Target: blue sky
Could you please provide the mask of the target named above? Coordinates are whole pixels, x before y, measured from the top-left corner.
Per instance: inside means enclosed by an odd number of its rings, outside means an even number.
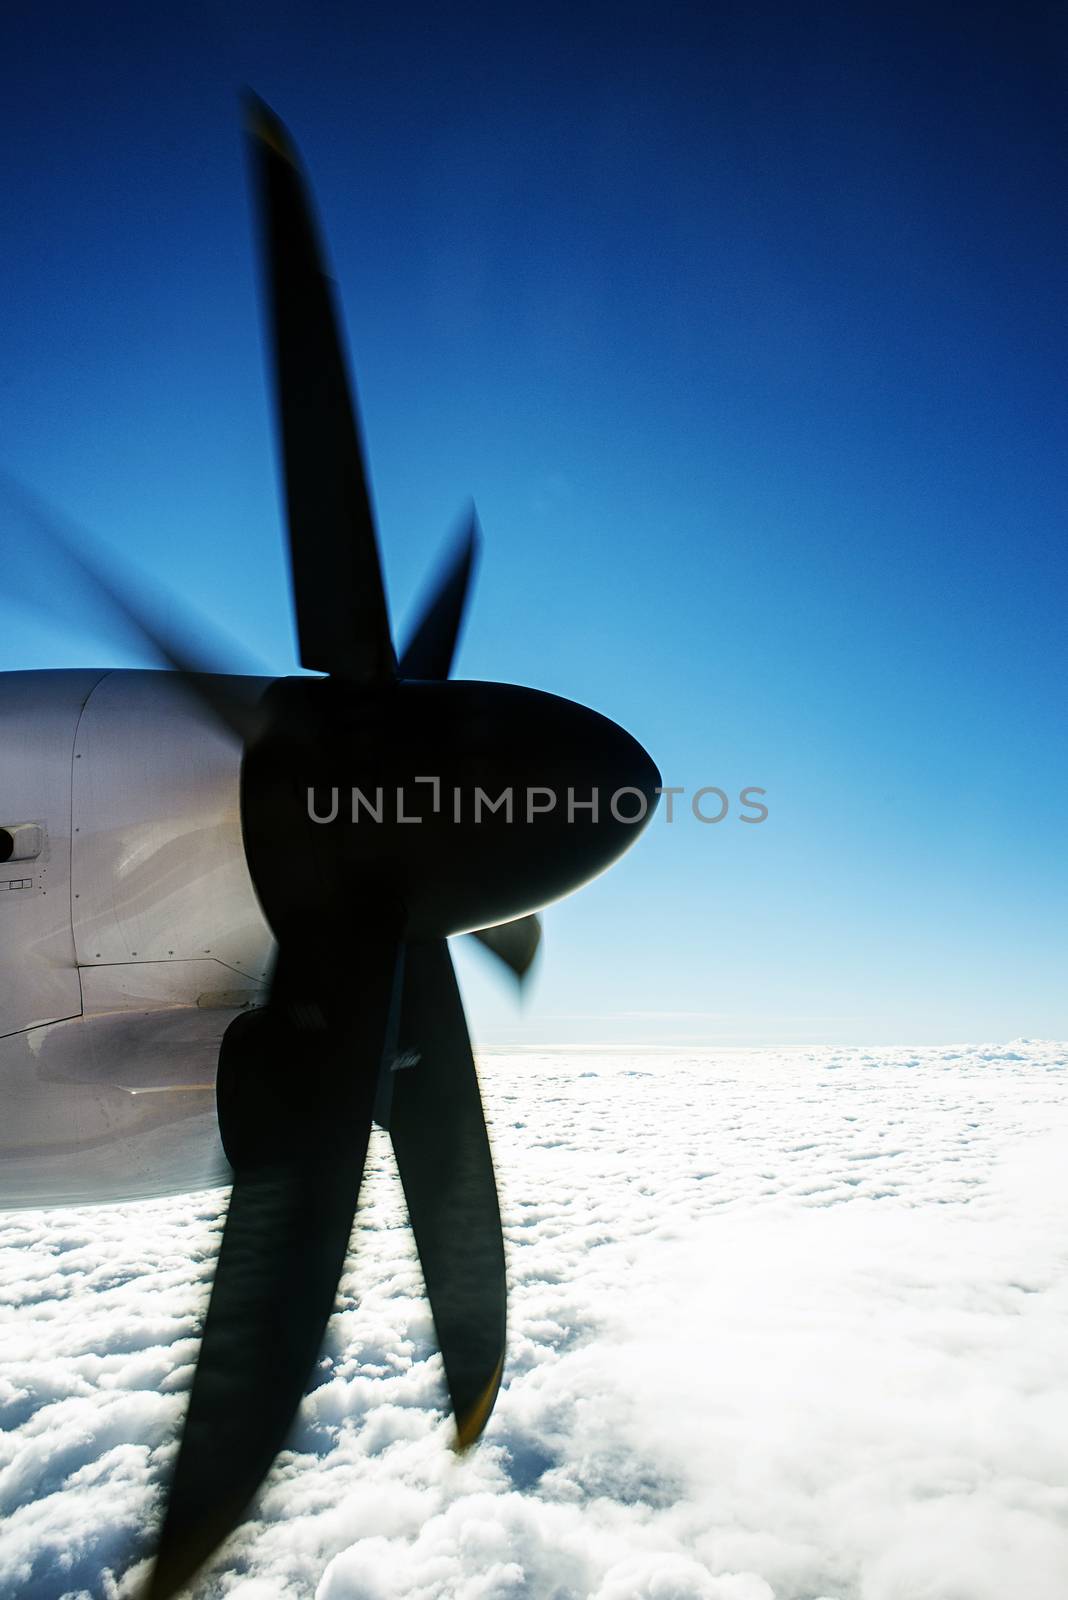
[[[465,496],[477,499],[485,551],[458,672],[539,686],[594,705],[635,732],[673,785],[766,788],[770,819],[759,827],[656,821],[616,871],[548,914],[546,959],[521,1012],[471,953],[460,957],[474,1036],[482,1042],[891,1043],[1065,1035],[1066,558],[1065,89],[1068,27],[1043,8],[715,5],[670,7],[258,7],[34,8],[5,47],[0,460],[245,643],[269,671],[294,667],[237,90],[249,82],[288,120],[310,166],[344,303],[363,409],[394,615],[402,623]],[[0,593],[0,668],[137,662],[78,615],[48,626],[21,605],[17,587]]]

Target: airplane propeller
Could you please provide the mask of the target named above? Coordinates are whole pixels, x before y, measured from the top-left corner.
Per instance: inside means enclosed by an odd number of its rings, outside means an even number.
[[[497,1193],[468,1032],[445,940],[403,947],[403,910],[383,891],[371,917],[342,894],[319,904],[312,936],[300,908],[282,907],[271,923],[280,944],[266,1008],[237,1019],[224,1040],[219,1065],[219,1124],[235,1180],[150,1594],[156,1600],[173,1594],[238,1523],[287,1434],[318,1352],[343,1270],[373,1116],[390,1132],[434,1318],[461,1448],[477,1439],[490,1413],[503,1370],[506,1287]],[[300,661],[342,694],[404,678],[447,679],[463,619],[479,535],[474,511],[398,665],[392,642],[359,427],[346,375],[331,289],[294,151],[278,119],[259,101],[251,101],[249,123],[261,209]],[[303,742],[283,706],[246,760],[246,794],[253,762],[290,767]],[[425,1056],[434,1078],[391,1070],[408,1052]]]
[[[592,877],[629,846],[639,829],[606,805],[609,791],[636,795],[650,814],[661,779],[646,751],[618,726],[577,704],[514,686],[449,682],[480,540],[472,506],[403,651],[394,652],[362,442],[335,309],[301,166],[284,126],[258,98],[248,98],[248,127],[259,214],[300,663],[320,675],[276,680],[253,708],[186,627],[177,631],[101,570],[38,500],[8,489],[70,569],[185,682],[204,708],[242,740],[241,815],[248,868],[277,946],[265,1005],[233,1020],[221,1044],[217,1086],[219,1129],[235,1178],[147,1600],[170,1600],[238,1524],[285,1439],[317,1357],[346,1257],[373,1120],[389,1130],[430,1302],[461,1450],[480,1437],[499,1390],[505,1354],[506,1280],[499,1206],[479,1084],[446,936],[468,931],[521,982],[539,951],[541,924],[534,910]],[[427,786],[418,828],[388,822],[375,830],[314,825],[304,799],[324,788],[389,793],[407,783]],[[519,793],[532,775],[569,792],[568,812],[463,818],[443,798],[492,781]]]

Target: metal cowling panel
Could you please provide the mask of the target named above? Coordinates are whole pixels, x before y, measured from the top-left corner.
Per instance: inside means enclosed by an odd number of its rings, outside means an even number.
[[[236,739],[213,722],[173,676],[163,672],[123,671],[110,674],[91,697],[79,726],[74,763],[72,881],[76,951],[82,968],[152,962],[187,962],[209,958],[257,982],[263,975],[272,942],[246,867],[241,828],[239,787],[241,748]]]
[[[101,670],[42,670],[0,674],[0,828],[40,830],[32,855],[18,854],[0,864],[0,1037],[80,1014],[82,1003],[72,926],[70,881],[73,753],[79,717],[94,687],[106,674]]]

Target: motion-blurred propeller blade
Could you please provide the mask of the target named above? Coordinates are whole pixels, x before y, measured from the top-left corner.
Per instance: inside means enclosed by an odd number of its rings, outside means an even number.
[[[480,540],[477,516],[472,505],[424,608],[419,622],[401,658],[398,670],[401,677],[410,679],[443,680],[448,678],[462,626],[475,558]]]
[[[260,720],[244,686],[227,676],[255,672],[249,663],[235,660],[236,650],[212,639],[213,629],[188,609],[178,607],[172,595],[167,596],[165,610],[171,616],[184,609],[179,626],[165,621],[163,602],[151,600],[143,588],[136,596],[128,579],[104,573],[105,555],[91,553],[96,542],[89,533],[7,473],[0,474],[0,491],[34,535],[34,543],[20,559],[16,540],[8,541],[5,559],[5,582],[18,584],[19,597],[48,612],[61,612],[69,625],[71,614],[98,611],[109,625],[118,627],[135,644],[146,648],[164,666],[180,677],[185,688],[220,722],[245,742],[259,727]]]
[[[267,1008],[236,1019],[224,1040],[219,1069],[219,1128],[236,1173],[192,1390],[149,1595],[151,1600],[169,1600],[237,1525],[285,1439],[317,1357],[346,1256],[365,1160],[374,1096],[395,1001],[398,944],[389,938],[359,946],[342,971],[318,940],[295,960],[280,956]]]
[[[261,100],[248,95],[248,123],[260,205],[287,505],[291,568],[302,665],[361,685],[391,677],[396,668],[361,439],[343,354],[331,283],[324,273],[319,242],[296,152],[282,123]]]
[[[535,913],[512,921],[474,932],[470,935],[507,966],[520,982],[527,976],[540,946],[542,935],[542,922]]]
[[[388,1124],[421,1262],[457,1428],[456,1447],[463,1450],[476,1441],[488,1420],[500,1385],[505,1351],[506,1293],[504,1250],[493,1166],[467,1027],[446,941],[407,945],[397,1053],[392,1072],[392,1102],[388,1110]]]

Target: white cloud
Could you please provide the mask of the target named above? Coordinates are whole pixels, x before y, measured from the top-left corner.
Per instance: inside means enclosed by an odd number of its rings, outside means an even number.
[[[483,1445],[460,1461],[449,1451],[438,1358],[385,1137],[375,1137],[357,1236],[317,1378],[290,1442],[244,1525],[194,1591],[200,1600],[680,1600],[1035,1600],[1061,1600],[1068,1577],[1067,1249],[1060,1200],[1068,1143],[1068,1067],[1058,1046],[1020,1042],[986,1049],[695,1052],[676,1056],[502,1055],[482,1062],[504,1199],[512,1288],[508,1378]],[[205,1195],[129,1207],[8,1217],[0,1289],[12,1309],[1,1339],[0,1589],[33,1600],[134,1595],[189,1379],[217,1236],[221,1196]]]

